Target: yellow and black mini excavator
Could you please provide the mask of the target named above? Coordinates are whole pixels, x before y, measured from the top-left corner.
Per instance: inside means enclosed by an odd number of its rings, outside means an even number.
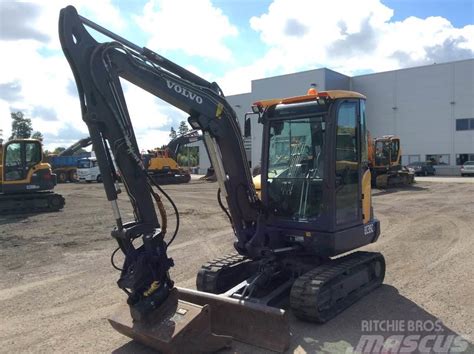
[[[406,167],[402,165],[402,153],[400,141],[400,138],[393,135],[383,135],[385,136],[374,138],[372,141],[369,137],[369,163],[372,180],[372,186],[379,188],[385,188],[397,186],[407,186],[413,184],[415,179],[414,176],[415,174]]]
[[[152,150],[142,155],[143,162],[149,173],[156,183],[161,185],[166,184],[171,184],[188,183],[191,179],[190,173],[178,165],[178,152],[184,145],[202,140],[202,135],[199,135],[198,131],[192,129],[192,131],[172,139],[165,148]]]
[[[41,142],[34,139],[14,139],[0,145],[0,215],[15,213],[23,213],[53,211],[57,211],[63,208],[65,203],[63,196],[52,191],[56,183],[56,175],[52,173],[51,166],[47,163],[43,162],[43,155]]]
[[[348,91],[312,92],[304,96],[257,102],[252,108],[263,125],[262,174],[261,199],[256,195],[236,114],[217,84],[208,82],[151,50],[136,45],[79,15],[73,7],[67,7],[60,12],[59,31],[62,48],[74,74],[79,94],[84,122],[88,127],[116,224],[112,234],[125,256],[118,285],[128,296],[127,307],[110,319],[111,325],[120,332],[160,351],[174,353],[210,352],[229,345],[233,339],[277,351],[288,349],[290,338],[287,312],[292,311],[299,319],[323,323],[330,319],[381,284],[385,273],[385,261],[380,253],[351,251],[378,240],[381,225],[374,216],[371,204],[371,181],[368,160],[364,95]],[[142,162],[120,82],[121,77],[189,114],[188,121],[193,128],[201,130],[216,174],[219,187],[218,202],[229,218],[236,238],[234,245],[236,252],[203,265],[197,275],[197,291],[175,287],[168,270],[174,265],[166,250],[176,237],[177,229],[168,237],[166,213],[160,198],[167,195],[148,174]],[[114,177],[116,173],[109,148],[112,152],[134,211],[134,220],[124,221],[118,205]],[[85,26],[112,38],[111,42],[99,43],[90,35]]]

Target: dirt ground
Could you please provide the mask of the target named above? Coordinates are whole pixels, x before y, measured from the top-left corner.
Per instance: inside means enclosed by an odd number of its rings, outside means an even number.
[[[141,353],[149,350],[114,331],[106,320],[126,299],[115,283],[119,274],[110,266],[110,255],[116,245],[109,232],[113,226],[112,211],[99,184],[67,184],[58,186],[57,191],[66,197],[66,206],[62,212],[35,215],[0,217],[0,352],[88,352]],[[427,323],[442,321],[440,330],[443,335],[460,335],[462,341],[468,341],[466,352],[473,352],[474,326],[474,184],[420,182],[411,188],[402,190],[374,191],[373,201],[376,215],[381,221],[382,232],[379,241],[365,249],[383,252],[388,268],[385,284],[325,325],[305,324],[291,316],[292,341],[289,352],[304,353],[350,353],[365,332],[364,324],[382,320],[420,321]],[[169,251],[176,263],[171,276],[180,287],[195,287],[195,273],[202,263],[232,251],[233,238],[228,221],[216,203],[216,183],[195,182],[190,184],[169,186],[165,188],[174,199],[181,214],[181,231]],[[264,351],[235,342],[233,348],[224,352],[252,353]],[[430,328],[410,330],[406,328],[402,334],[430,334]],[[121,206],[125,219],[131,215],[127,200],[122,196]],[[396,330],[380,333],[386,337],[401,332]]]

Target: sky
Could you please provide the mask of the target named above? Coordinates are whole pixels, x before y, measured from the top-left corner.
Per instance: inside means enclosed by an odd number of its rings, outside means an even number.
[[[474,0],[253,0],[55,0],[28,2],[0,0],[0,52],[2,56],[0,68],[0,126],[4,140],[10,136],[11,125],[10,112],[21,111],[32,120],[34,130],[42,131],[45,147],[50,150],[60,146],[66,147],[89,134],[81,118],[79,101],[73,75],[61,50],[57,32],[59,10],[68,5],[74,5],[80,14],[140,46],[146,46],[210,81],[216,81],[227,95],[249,92],[254,79],[325,67],[349,75],[356,75],[465,59],[474,58]],[[140,148],[149,149],[168,143],[170,127],[176,128],[187,115],[157,98],[124,81],[123,88]]]

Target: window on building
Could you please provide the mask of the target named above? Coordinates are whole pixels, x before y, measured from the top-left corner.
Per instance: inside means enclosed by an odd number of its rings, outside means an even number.
[[[465,118],[461,119],[456,119],[456,129],[457,131],[474,130],[474,118]]]
[[[467,161],[474,161],[474,153],[468,154],[469,153],[464,153],[462,154],[456,154],[456,165],[462,165]]]
[[[430,162],[434,165],[449,165],[450,163],[450,155],[448,154],[429,154],[431,155],[426,155],[425,161]]]
[[[410,164],[414,162],[419,162],[420,160],[420,155],[403,155],[402,158],[402,165],[406,165]]]

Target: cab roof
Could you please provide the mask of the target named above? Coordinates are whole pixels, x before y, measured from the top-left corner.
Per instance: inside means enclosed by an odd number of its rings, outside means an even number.
[[[350,98],[356,98],[365,99],[367,97],[357,92],[344,90],[330,90],[326,91],[317,92],[301,96],[297,96],[286,98],[271,99],[265,100],[257,101],[252,105],[259,107],[259,109],[263,109],[273,105],[282,104],[287,104],[305,102],[321,99],[327,98],[331,99]]]

